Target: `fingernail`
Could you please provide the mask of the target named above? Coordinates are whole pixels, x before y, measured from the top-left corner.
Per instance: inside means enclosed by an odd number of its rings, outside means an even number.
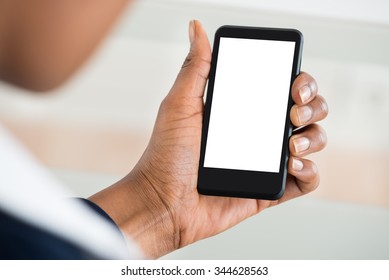
[[[307,122],[312,118],[313,114],[313,112],[310,106],[300,106],[302,107],[298,107],[297,112],[297,116],[300,124],[303,124]]]
[[[298,137],[293,139],[293,143],[296,153],[300,153],[307,150],[310,146],[310,140],[308,138],[304,137]]]
[[[309,85],[305,85],[299,89],[299,94],[302,102],[304,103],[310,98],[312,93],[310,88]]]
[[[193,20],[191,20],[189,24],[189,36],[190,42],[192,45],[195,39],[195,21]]]
[[[303,168],[303,163],[302,161],[295,158],[292,158],[292,168],[296,171],[301,171]]]

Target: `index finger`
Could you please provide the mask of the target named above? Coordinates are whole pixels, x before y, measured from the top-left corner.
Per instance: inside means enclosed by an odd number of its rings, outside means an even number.
[[[295,79],[294,84],[293,82],[291,93],[293,101],[298,105],[302,105],[308,103],[315,98],[318,92],[318,87],[316,82],[314,78],[308,74],[304,72],[301,72],[299,76]]]

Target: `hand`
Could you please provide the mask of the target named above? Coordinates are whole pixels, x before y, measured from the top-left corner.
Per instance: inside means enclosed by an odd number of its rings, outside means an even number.
[[[322,149],[326,143],[325,131],[314,122],[321,120],[327,115],[327,106],[325,100],[316,94],[318,88],[314,79],[304,72],[295,80],[292,90],[292,97],[296,104],[291,111],[291,120],[295,126],[306,126],[290,138],[290,151],[291,155],[288,168],[289,172],[284,196],[276,201],[205,196],[199,194],[196,187],[200,148],[203,111],[204,110],[203,95],[210,67],[211,49],[206,34],[199,22],[193,20],[190,25],[190,34],[191,48],[173,87],[161,104],[151,139],[141,159],[129,175],[108,189],[90,198],[102,207],[118,224],[125,233],[137,241],[148,257],[157,257],[202,239],[219,233],[266,208],[307,193],[315,189],[319,183],[318,170],[314,163],[302,157]]]

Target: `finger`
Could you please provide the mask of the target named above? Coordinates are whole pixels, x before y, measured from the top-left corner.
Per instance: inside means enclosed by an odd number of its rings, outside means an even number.
[[[292,90],[291,92],[293,101],[298,105],[301,105],[306,104],[311,101],[315,98],[318,92],[318,87],[316,82],[314,78],[308,74],[304,72],[301,72],[300,74],[295,80],[292,86]]]
[[[298,105],[296,104],[291,107],[290,117],[293,124],[298,127],[301,126],[308,125],[321,120],[325,118],[328,114],[328,106],[325,100],[322,96],[318,95],[311,101],[305,105]]]
[[[180,72],[176,80],[170,93],[172,95],[183,95],[186,97],[203,97],[206,83],[209,74],[211,58],[211,49],[208,38],[200,22],[196,20],[192,20],[189,25],[190,49]]]
[[[290,155],[295,156],[304,156],[322,150],[326,146],[327,142],[327,138],[325,130],[320,126],[316,124],[313,124],[308,126],[301,130],[299,130],[297,134],[293,135],[290,139],[289,143],[289,147]]]
[[[294,157],[290,157],[288,164],[288,174],[285,191],[284,195],[275,203],[278,204],[289,200],[309,193],[313,191],[318,187],[320,180],[319,172],[317,167],[314,162],[306,159],[298,158]]]

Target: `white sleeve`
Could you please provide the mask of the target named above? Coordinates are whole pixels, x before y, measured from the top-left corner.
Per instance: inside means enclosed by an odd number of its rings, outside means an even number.
[[[64,199],[74,196],[41,165],[34,158],[5,128],[0,125],[0,209],[22,220],[67,240],[93,254],[104,259],[142,259],[143,255],[135,243],[127,239],[123,246],[123,238],[114,226],[98,215],[78,200]]]

